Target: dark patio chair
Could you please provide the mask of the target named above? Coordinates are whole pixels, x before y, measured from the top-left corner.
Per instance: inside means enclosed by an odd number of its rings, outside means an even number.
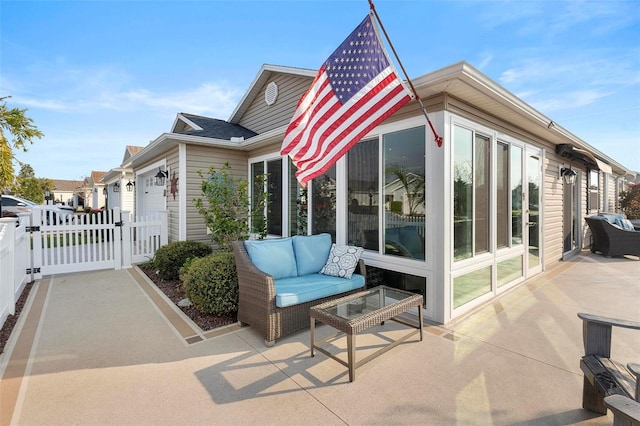
[[[631,255],[640,256],[640,232],[636,231],[624,230],[612,224],[603,217],[594,216],[585,218],[592,234],[591,251],[593,253],[599,252],[603,255],[608,257],[615,256]]]

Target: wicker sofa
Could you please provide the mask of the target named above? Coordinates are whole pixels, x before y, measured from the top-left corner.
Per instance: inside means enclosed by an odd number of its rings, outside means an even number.
[[[274,240],[232,242],[232,248],[235,256],[239,290],[238,320],[241,325],[251,325],[264,337],[265,345],[272,346],[277,339],[308,327],[310,323],[309,308],[323,302],[362,290],[366,284],[366,268],[363,261],[359,260],[351,278],[332,276],[319,273],[326,262],[332,249],[331,237],[328,233],[310,236],[299,236]],[[295,271],[291,271],[285,259],[291,256],[288,252],[283,255],[281,246],[288,242],[292,245],[295,262]]]
[[[618,215],[600,215],[585,218],[592,234],[591,249],[593,253],[599,252],[603,255],[608,257],[615,256],[631,255],[640,256],[640,232],[633,230],[633,225],[623,228],[624,220],[620,221]]]

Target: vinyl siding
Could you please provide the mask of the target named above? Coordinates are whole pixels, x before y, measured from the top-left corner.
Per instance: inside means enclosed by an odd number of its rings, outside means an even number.
[[[201,185],[211,166],[219,170],[225,162],[229,162],[232,175],[237,179],[247,180],[248,170],[247,166],[248,160],[246,152],[240,151],[236,151],[193,145],[187,145],[186,150],[186,160],[187,168],[186,173],[187,179],[186,186],[187,190],[186,203],[186,223],[187,239],[212,244],[211,236],[207,234],[203,216],[196,210],[193,200],[202,197]],[[203,177],[199,176],[198,171],[202,171]]]
[[[606,191],[606,204],[603,210],[607,212],[612,213],[616,212],[616,207],[617,206],[616,199],[617,199],[616,192],[617,194],[616,185],[616,180],[614,176],[610,174],[606,173],[602,173],[603,179],[606,183],[604,187]]]
[[[304,77],[281,74],[276,73],[269,79],[261,89],[239,122],[239,124],[259,134],[287,125],[290,121],[295,111],[299,100],[312,83],[313,79]],[[266,104],[264,97],[264,91],[268,84],[273,81],[278,85],[278,96],[276,102],[270,106]]]
[[[178,241],[179,237],[179,200],[178,193],[175,194],[175,201],[174,196],[170,193],[171,183],[171,179],[175,176],[177,179],[179,175],[179,151],[177,146],[166,153],[167,169],[169,172],[169,176],[165,182],[166,192],[166,200],[168,215],[168,237],[169,241]]]
[[[562,259],[563,249],[563,233],[564,229],[563,216],[563,183],[559,175],[558,170],[563,161],[557,155],[547,152],[544,165],[544,191],[543,195],[544,199],[543,239],[544,243],[544,265],[547,267]]]

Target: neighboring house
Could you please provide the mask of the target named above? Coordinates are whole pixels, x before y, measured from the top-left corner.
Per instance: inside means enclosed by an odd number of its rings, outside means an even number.
[[[424,201],[425,191],[425,182],[423,177],[410,172],[403,174],[402,178],[398,177],[392,170],[388,177],[393,179],[385,185],[384,193],[385,195],[385,207],[387,210],[392,209],[391,204],[393,202],[400,203],[402,215],[424,215],[425,211],[425,205]]]
[[[105,207],[106,195],[106,189],[102,179],[106,172],[100,171],[92,171],[90,175],[83,180],[82,192],[84,196],[85,203],[84,208],[98,209]]]
[[[196,173],[229,162],[235,175],[250,180],[267,172],[271,203],[266,213],[269,232],[275,236],[328,232],[338,244],[357,244],[366,248],[363,258],[387,283],[425,295],[425,316],[444,324],[579,251],[586,242],[584,217],[598,212],[615,210],[618,191],[637,175],[586,143],[463,61],[412,80],[428,111],[432,123],[445,141],[439,148],[417,103],[412,101],[367,135],[330,170],[303,189],[297,183],[290,160],[279,155],[284,133],[300,98],[315,77],[316,70],[264,65],[227,122],[179,113],[170,132],[161,135],[121,166],[133,169],[136,183],[136,212],[169,211],[170,241],[187,240],[209,241],[202,219],[193,206],[193,199],[200,196],[201,177]],[[424,179],[426,192],[422,215],[409,216],[390,212],[386,207],[399,188],[385,186],[393,180],[387,170],[399,164]],[[570,185],[561,177],[568,170],[576,171],[577,179]],[[154,185],[156,173],[169,176],[163,186]],[[355,197],[358,206],[349,205]]]
[[[83,181],[73,180],[59,180],[53,179],[53,202],[73,206],[74,208],[81,204],[79,197],[82,197],[81,192],[82,194]]]
[[[236,124],[232,124],[221,120],[180,113],[175,120],[170,133],[162,134],[121,166],[127,168],[131,167],[134,171],[136,186],[136,216],[148,216],[160,211],[168,211],[169,240],[196,240],[210,243],[211,239],[204,226],[204,219],[196,210],[193,199],[201,196],[201,184],[211,166],[219,167],[227,161],[236,177],[247,179],[247,154],[240,146],[241,141],[256,136],[256,133]],[[160,179],[164,174],[164,183],[159,185]],[[199,176],[198,172],[203,172],[204,177]]]
[[[135,217],[135,177],[131,168],[116,167],[110,170],[102,176],[102,182],[107,191],[105,201],[107,207],[111,209],[118,208],[122,211],[127,211],[131,213],[132,217]],[[132,156],[141,151],[144,147],[134,146],[127,146],[123,158],[122,164],[127,164]]]

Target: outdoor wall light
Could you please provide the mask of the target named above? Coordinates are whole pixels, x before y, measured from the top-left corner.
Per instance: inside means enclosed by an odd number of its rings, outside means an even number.
[[[103,189],[103,193],[106,197],[108,193],[107,187],[104,187]]]
[[[169,174],[168,171],[164,171],[163,172],[161,168],[159,168],[159,172],[155,175],[155,185],[158,186],[163,186],[165,185],[165,181]]]
[[[573,185],[574,184],[576,180],[577,174],[572,168],[567,168],[565,167],[560,170],[560,176],[564,179],[565,183],[569,185]]]
[[[116,181],[113,185],[113,192],[116,193],[120,192],[120,184],[117,182]]]
[[[132,192],[135,186],[135,181],[132,182],[130,179],[126,185],[125,185],[128,192]]]

